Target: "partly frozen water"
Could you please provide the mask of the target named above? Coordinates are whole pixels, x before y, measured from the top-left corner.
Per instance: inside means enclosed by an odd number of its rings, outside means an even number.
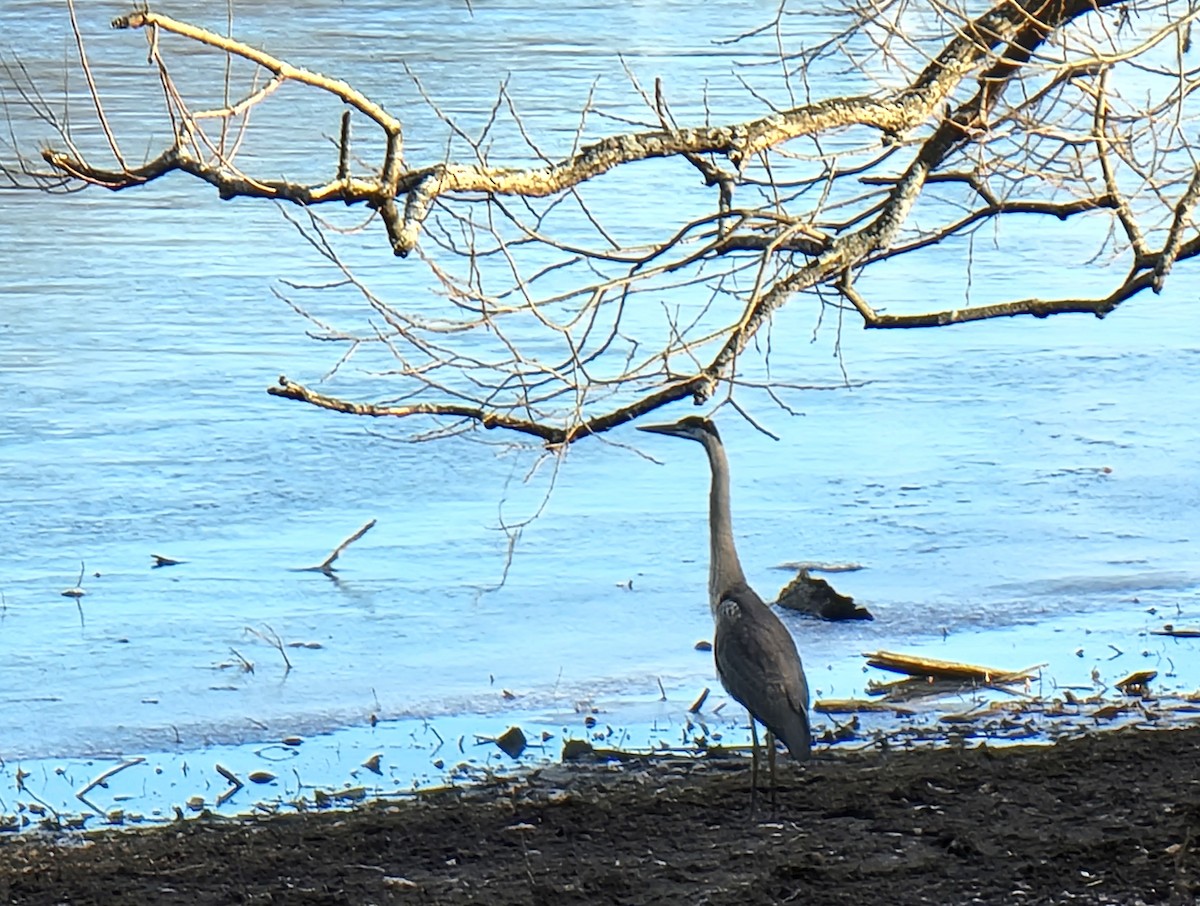
[[[705,593],[707,465],[699,448],[626,430],[576,447],[560,468],[545,512],[525,530],[502,588],[507,540],[498,523],[530,514],[548,487],[547,470],[523,484],[536,452],[466,438],[408,446],[380,426],[274,399],[263,391],[279,374],[315,380],[332,364],[329,349],[304,338],[304,322],[269,293],[279,278],[303,279],[316,271],[311,252],[271,205],[222,202],[176,178],[120,198],[97,191],[63,197],[0,193],[0,752],[0,814],[40,798],[59,811],[84,811],[74,793],[110,767],[144,757],[89,795],[98,807],[165,816],[197,795],[210,806],[226,784],[214,767],[275,773],[269,795],[287,800],[314,788],[393,791],[511,767],[512,761],[477,739],[518,723],[548,757],[571,735],[637,747],[684,741],[689,703],[710,686],[709,719],[727,739],[746,737],[736,708],[723,708],[709,657],[693,647],[711,633]],[[1200,618],[1198,387],[1200,351],[1193,287],[1183,267],[1162,296],[1135,299],[1104,322],[1081,318],[983,324],[921,334],[818,330],[811,311],[784,309],[773,336],[796,338],[777,359],[799,382],[835,388],[792,394],[797,418],[764,404],[755,413],[781,440],[773,441],[731,416],[721,423],[733,465],[737,539],[753,585],[771,594],[791,577],[775,565],[800,560],[862,563],[864,569],[830,578],[876,614],[874,624],[832,625],[791,618],[817,698],[860,696],[867,678],[860,653],[883,647],[1016,668],[1046,662],[1045,685],[1084,685],[1152,666],[1167,690],[1200,687],[1194,643],[1148,635],[1150,629]],[[403,58],[450,110],[484,110],[507,72],[535,131],[571,133],[593,79],[618,95],[620,52],[642,75],[711,86],[710,102],[735,97],[730,48],[713,48],[742,4],[639,3],[585,10],[498,3],[471,16],[453,4],[424,4],[421,12],[362,0],[337,4],[239,3],[242,34],[316,69],[335,71],[390,102]],[[36,72],[60,72],[66,26],[29,1],[0,8],[0,52],[17,54]],[[96,58],[135,73],[141,49],[102,28],[124,5],[95,2],[85,13]],[[1031,260],[1009,264],[1051,295],[1072,289],[1073,269]],[[379,524],[341,557],[337,582],[305,570],[370,518]],[[891,291],[921,298],[931,274],[894,274]],[[59,595],[76,583],[82,561],[84,599]],[[284,641],[293,670],[263,637]],[[185,562],[153,570],[152,553]],[[203,15],[203,5],[183,3],[171,13]],[[225,808],[247,808],[253,794],[241,792]],[[379,269],[403,267],[378,247]],[[361,766],[381,752],[380,774]]]

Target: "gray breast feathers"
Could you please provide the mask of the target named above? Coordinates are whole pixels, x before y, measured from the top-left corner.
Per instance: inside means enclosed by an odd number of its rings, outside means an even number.
[[[747,587],[729,590],[722,594],[715,613],[714,656],[719,677],[729,694],[786,744],[793,757],[804,758],[808,756],[811,744],[808,716],[809,694],[801,661],[793,638],[776,614],[767,607],[752,590]]]

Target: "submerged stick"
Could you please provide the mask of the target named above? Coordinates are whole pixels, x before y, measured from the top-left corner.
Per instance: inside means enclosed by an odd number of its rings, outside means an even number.
[[[136,756],[110,768],[99,775],[75,794],[75,797],[101,815],[106,814],[86,798],[87,794],[99,786],[103,786],[112,777],[128,768],[145,762],[145,756]]]
[[[280,653],[285,665],[285,676],[292,669],[292,665],[286,653],[285,646],[281,638],[273,628],[264,623],[262,630],[247,626],[243,631],[256,637],[277,649]]]
[[[72,587],[61,592],[61,596],[73,598],[77,600],[85,595],[86,591],[82,587],[82,582],[85,570],[85,563],[81,560],[81,569],[76,584]]]
[[[341,542],[321,564],[315,566],[302,568],[302,571],[318,571],[330,576],[337,571],[333,568],[333,564],[344,550],[351,544],[359,539],[375,526],[377,520],[373,518],[354,533]]]
[[[215,803],[218,807],[243,788],[244,784],[234,773],[220,764],[216,764],[214,768],[230,783],[230,787],[223,791],[216,797]]]

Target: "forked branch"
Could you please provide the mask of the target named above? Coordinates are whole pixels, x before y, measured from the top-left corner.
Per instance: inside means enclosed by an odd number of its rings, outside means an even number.
[[[796,299],[855,313],[869,329],[932,327],[1008,317],[1084,313],[1102,317],[1145,289],[1161,291],[1173,269],[1200,252],[1195,216],[1200,180],[1181,125],[1194,116],[1200,78],[1179,57],[1173,70],[1158,51],[1180,42],[1200,11],[1179,15],[1163,0],[997,0],[981,14],[969,15],[964,0],[939,0],[933,5],[942,31],[930,30],[905,0],[878,0],[856,21],[814,48],[792,55],[779,37],[777,65],[788,83],[839,56],[848,68],[877,77],[879,90],[842,96],[830,91],[780,110],[714,125],[708,110],[692,123],[666,100],[674,87],[661,79],[644,91],[627,68],[649,126],[586,141],[594,101],[585,101],[568,152],[548,154],[522,119],[508,83],[501,85],[481,133],[464,128],[417,87],[445,130],[445,140],[420,143],[449,150],[435,160],[406,159],[402,120],[348,83],[290,63],[236,39],[144,9],[113,21],[114,28],[145,30],[166,96],[173,141],[142,164],[93,162],[65,134],[42,158],[67,179],[120,191],[181,171],[214,187],[222,198],[266,198],[302,206],[306,213],[288,218],[336,275],[330,283],[288,288],[286,299],[312,325],[312,336],[347,349],[330,374],[367,350],[380,350],[396,391],[387,402],[358,401],[282,377],[270,394],[347,414],[436,422],[432,435],[501,427],[555,447],[610,430],[672,402],[730,393],[770,355],[754,348],[781,307]],[[873,276],[898,260],[939,263],[986,227],[996,236],[1021,240],[1021,220],[1072,242],[1101,225],[1104,235],[1084,268],[1113,267],[1112,286],[1093,298],[1041,298],[1032,281],[1008,281],[981,302],[952,299],[934,286],[931,310],[891,310],[874,298],[888,292]],[[286,82],[308,87],[340,103],[326,178],[296,181],[257,160],[245,169],[237,158],[251,111],[278,98]],[[413,260],[439,302],[399,306],[370,288],[340,257],[330,204],[366,206],[378,214],[360,226],[382,227],[392,254]],[[212,49],[255,70],[244,90],[195,113],[170,78],[165,36]],[[704,210],[679,223],[665,206],[644,211],[611,195],[611,174],[640,162],[639,174],[674,158],[699,178]],[[326,292],[358,293],[367,321],[357,332],[334,326],[316,310]],[[489,160],[492,136],[507,127],[530,149],[533,165],[508,166]],[[88,84],[98,112],[103,73]],[[742,40],[784,31],[747,31]]]

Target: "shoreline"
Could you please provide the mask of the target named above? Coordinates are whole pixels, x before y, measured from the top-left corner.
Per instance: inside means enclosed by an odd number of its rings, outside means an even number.
[[[471,789],[434,791],[348,809],[246,819],[191,818],[155,827],[65,835],[16,835],[0,840],[0,898],[12,903],[468,903],[869,902],[1189,902],[1200,892],[1200,725],[1160,730],[1127,729],[1093,733],[1047,745],[948,747],[820,755],[805,766],[781,763],[777,807],[750,817],[748,758],[640,759],[620,766],[560,764]]]

